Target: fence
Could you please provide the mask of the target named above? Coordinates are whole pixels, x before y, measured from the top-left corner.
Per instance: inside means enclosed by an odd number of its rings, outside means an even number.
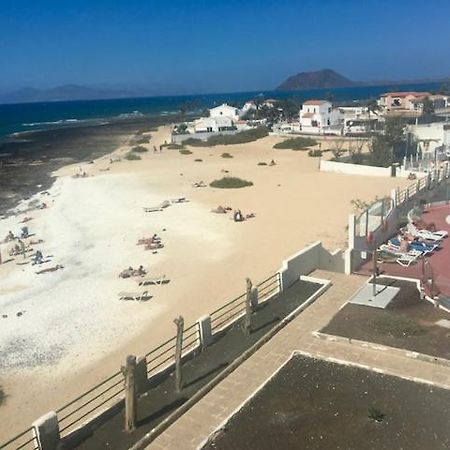
[[[2,445],[0,447],[3,450],[14,450],[12,449],[19,450],[23,449],[26,450],[40,450],[34,436],[34,427],[30,427],[19,434]]]
[[[415,202],[423,201],[425,203],[430,203],[434,197],[442,191],[446,201],[450,200],[450,191],[445,181],[450,178],[450,164],[445,164],[441,168],[433,170],[402,189],[397,188],[392,191],[390,198],[378,200],[365,210],[357,217],[351,214],[349,222],[349,249],[351,256],[350,266],[352,271],[357,270],[367,256],[372,250],[373,245],[384,242],[398,230],[400,223]]]
[[[109,377],[60,408],[56,410],[61,438],[71,438],[87,424],[100,418],[114,407],[121,408],[125,395],[123,371],[118,371]],[[138,361],[137,388],[138,393],[143,393],[151,383],[158,383],[161,376],[173,371],[175,366],[176,335],[154,348],[147,353]],[[246,292],[214,311],[207,317],[210,322],[210,343],[215,336],[236,322],[245,312],[246,306]],[[194,356],[204,345],[202,334],[200,330],[200,320],[183,330],[182,349],[182,357]],[[32,426],[0,446],[1,450],[42,450],[35,436],[36,429]],[[275,273],[257,285],[257,302],[267,301],[281,291],[280,274]]]

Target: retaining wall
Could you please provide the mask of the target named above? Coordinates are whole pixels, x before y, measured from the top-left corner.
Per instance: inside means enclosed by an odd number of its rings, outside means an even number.
[[[321,269],[341,273],[345,273],[345,257],[343,252],[339,249],[331,253],[323,247],[321,241],[316,241],[285,260],[282,263],[279,273],[280,273],[282,289],[287,289],[298,280],[300,276],[307,275],[317,269]]]

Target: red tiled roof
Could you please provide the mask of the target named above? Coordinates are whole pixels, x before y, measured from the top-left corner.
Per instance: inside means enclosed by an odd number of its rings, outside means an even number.
[[[304,101],[303,105],[319,105],[327,102],[324,100],[309,100],[305,102]]]
[[[431,94],[427,92],[419,92],[409,91],[407,92],[389,92],[382,95],[382,97],[388,97],[386,96],[395,97],[404,97],[408,96],[421,97],[428,96]]]

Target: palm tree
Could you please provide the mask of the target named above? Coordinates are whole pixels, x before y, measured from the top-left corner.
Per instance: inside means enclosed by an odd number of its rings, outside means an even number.
[[[380,108],[376,100],[374,99],[369,99],[366,105],[368,113],[368,116],[370,131],[372,131],[371,117],[370,114],[373,113],[376,115],[378,115],[378,113],[377,113],[380,109]]]

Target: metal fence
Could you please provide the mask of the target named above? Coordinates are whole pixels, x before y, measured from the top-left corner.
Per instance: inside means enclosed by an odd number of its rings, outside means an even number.
[[[30,427],[5,443],[0,446],[1,450],[18,450],[22,449],[27,450],[40,450],[35,440],[33,433],[33,427]]]
[[[115,404],[121,401],[124,397],[124,385],[122,373],[118,371],[89,390],[55,411],[57,412],[61,436],[66,436],[75,429],[91,418],[97,416],[103,411],[105,411]]]
[[[276,273],[258,284],[257,283],[258,293],[258,302],[264,301],[270,298],[281,290],[281,278],[279,273]]]
[[[224,305],[215,311],[210,314],[211,324],[211,329],[213,333],[218,330],[225,327],[228,323],[235,320],[240,316],[244,314],[245,310],[245,301],[246,293],[244,293]]]
[[[124,378],[122,372],[118,371],[68,403],[62,407],[56,410],[61,436],[65,437],[111,408],[123,401],[125,395],[124,384]],[[175,335],[144,355],[145,359],[147,378],[150,382],[157,375],[174,368],[175,364],[176,336]],[[211,332],[214,334],[235,322],[239,317],[245,313],[245,305],[246,293],[243,293],[210,314]],[[33,435],[33,426],[0,446],[1,450],[40,450],[38,445]],[[200,348],[200,334],[199,323],[196,322],[183,330],[182,351],[183,357]],[[266,301],[281,290],[280,276],[277,272],[256,285],[258,292],[258,302]]]

